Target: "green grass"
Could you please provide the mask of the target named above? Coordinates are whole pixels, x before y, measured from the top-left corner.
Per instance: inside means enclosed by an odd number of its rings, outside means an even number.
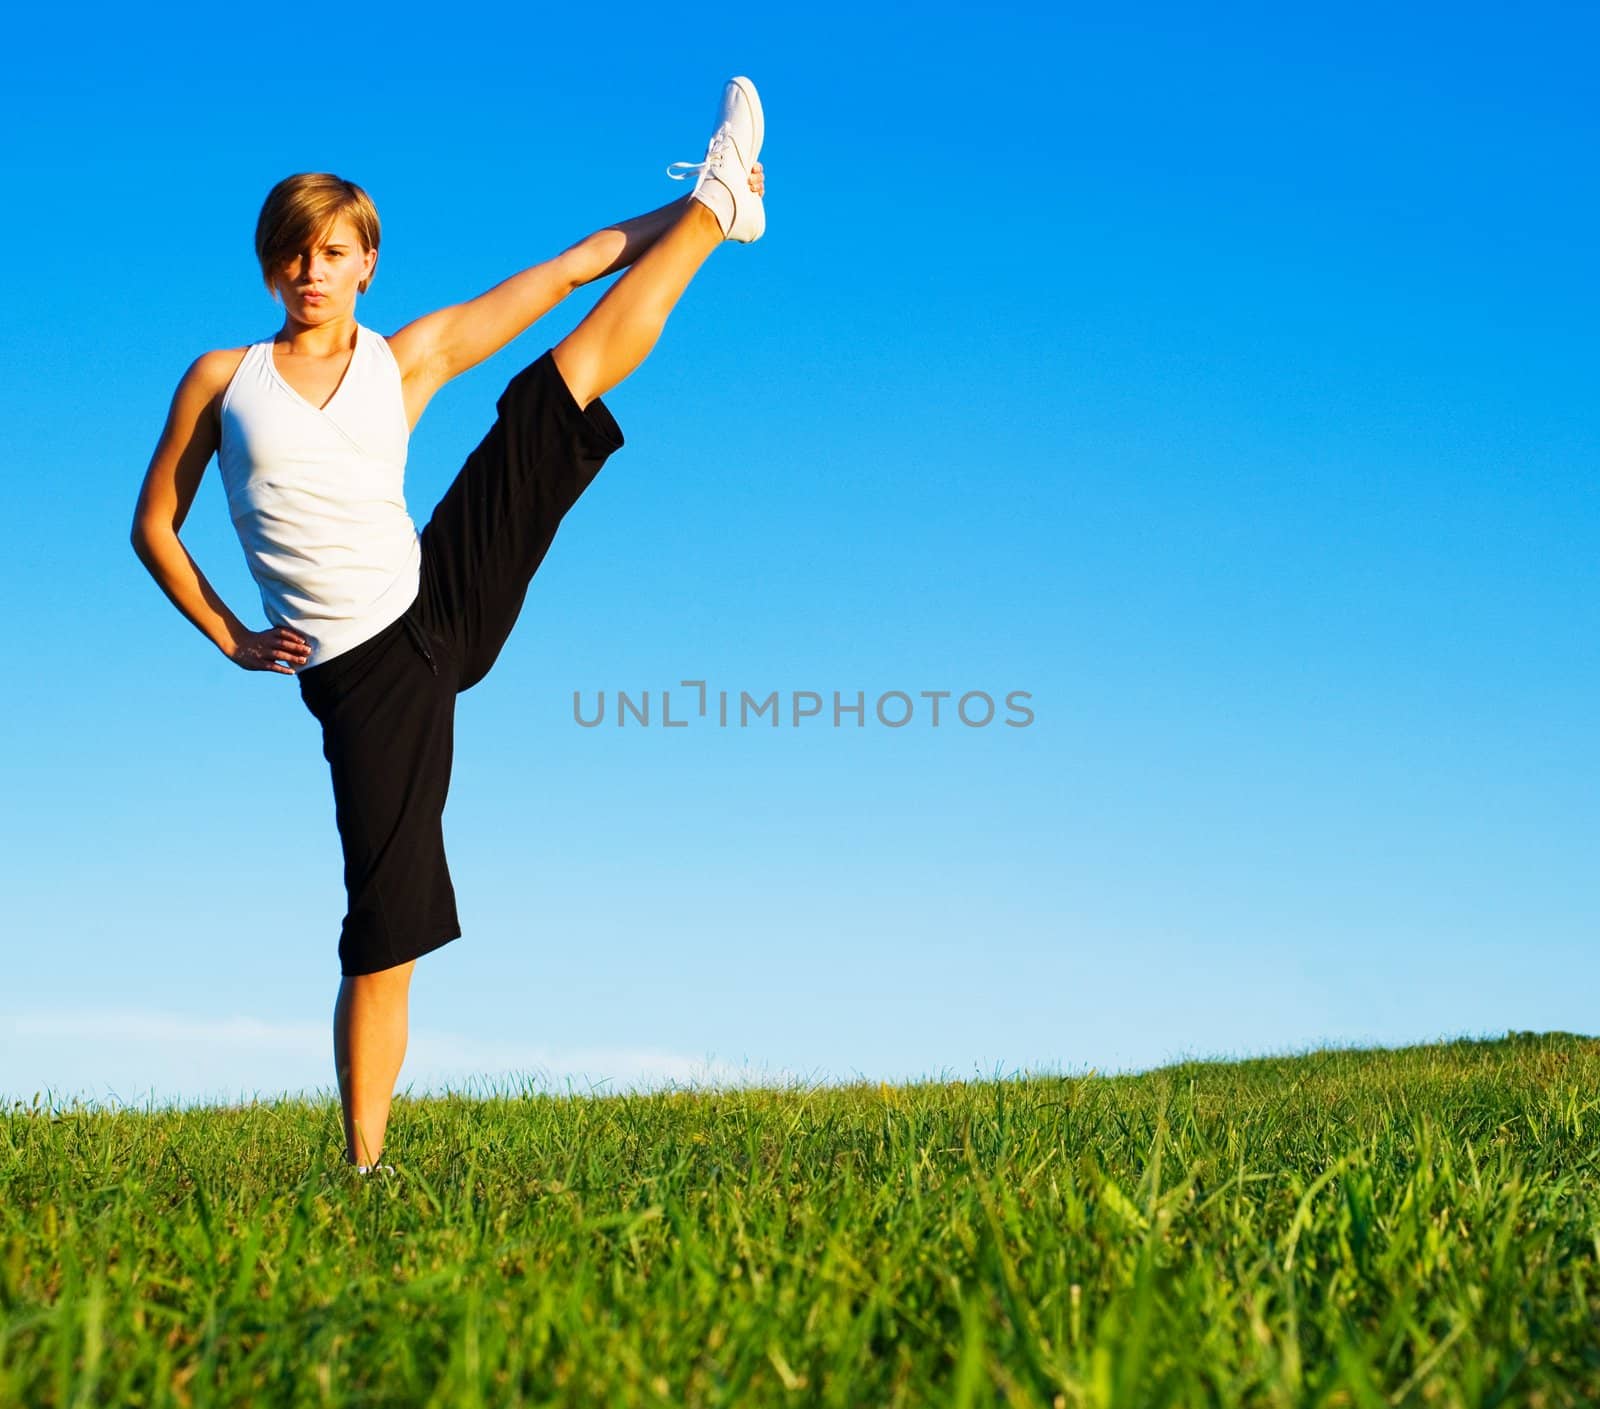
[[[1471,1406],[1600,1404],[1600,1040],[1518,1033],[1503,1040],[1174,1066],[1146,1074],[589,1097],[502,1094],[395,1101],[384,1157],[399,1173],[379,1183],[342,1168],[336,1107],[283,1101],[230,1109],[13,1109],[0,1120],[0,1406],[563,1405]]]

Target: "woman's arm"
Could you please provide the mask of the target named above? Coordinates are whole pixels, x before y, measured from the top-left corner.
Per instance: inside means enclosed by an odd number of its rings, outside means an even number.
[[[403,375],[408,413],[413,428],[429,398],[441,385],[497,352],[577,288],[626,267],[642,255],[681,214],[688,196],[647,213],[595,231],[549,260],[525,269],[471,300],[422,316],[387,339]]]
[[[172,603],[224,654],[244,668],[293,673],[279,658],[302,664],[309,656],[309,644],[299,634],[280,627],[257,633],[246,628],[212,588],[178,537],[206,467],[218,444],[218,426],[214,404],[225,388],[242,355],[243,349],[208,353],[195,361],[178,384],[162,434],[140,490],[129,537],[135,552]]]

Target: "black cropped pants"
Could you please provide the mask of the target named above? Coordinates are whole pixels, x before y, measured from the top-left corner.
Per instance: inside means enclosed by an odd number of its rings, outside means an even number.
[[[497,401],[497,420],[457,474],[420,534],[421,561],[419,594],[401,617],[366,640],[323,663],[297,672],[302,700],[322,726],[323,752],[330,767],[348,903],[337,945],[342,975],[367,974],[405,963],[462,935],[444,845],[442,819],[451,774],[456,696],[482,680],[498,656],[561,520],[625,438],[600,398],[580,409],[548,350],[511,380]]]

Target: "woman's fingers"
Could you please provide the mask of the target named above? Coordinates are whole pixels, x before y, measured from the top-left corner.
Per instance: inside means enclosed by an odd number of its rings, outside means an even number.
[[[251,632],[231,657],[245,669],[272,671],[276,673],[294,674],[297,667],[304,666],[311,655],[311,645],[307,640],[288,628],[277,627],[259,632]]]

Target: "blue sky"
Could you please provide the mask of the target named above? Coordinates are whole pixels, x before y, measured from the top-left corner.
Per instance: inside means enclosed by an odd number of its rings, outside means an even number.
[[[327,763],[292,680],[233,667],[166,600],[126,542],[134,500],[179,375],[201,350],[267,338],[282,319],[257,280],[250,239],[266,189],[291,170],[333,170],[366,186],[385,221],[379,273],[357,316],[384,334],[550,255],[591,229],[682,195],[663,168],[701,157],[723,78],[750,74],[766,104],[767,236],[713,254],[642,368],[606,397],[628,440],[564,524],[493,675],[461,699],[446,839],[465,935],[418,962],[403,1088],[950,1076],[1140,1068],[1180,1058],[1596,1025],[1599,442],[1594,407],[1594,15],[1580,6],[1353,8],[1311,16],[1273,8],[851,7],[560,17],[521,8],[257,15],[184,8],[81,24],[66,12],[24,15],[1,62],[9,313],[1,346],[13,680],[5,694],[8,933],[0,979],[0,1095],[148,1102],[328,1089],[342,887]],[[491,419],[500,387],[579,320],[606,285],[590,287],[436,397],[411,439],[406,499],[419,526]],[[669,691],[681,717],[689,678],[732,692],[867,696],[865,726],[578,728],[573,693]],[[265,625],[211,465],[182,537],[210,581],[245,621]],[[985,692],[1002,702],[994,725],[880,726],[869,706],[882,693]],[[1028,691],[1032,723],[1005,728],[1007,692]]]

